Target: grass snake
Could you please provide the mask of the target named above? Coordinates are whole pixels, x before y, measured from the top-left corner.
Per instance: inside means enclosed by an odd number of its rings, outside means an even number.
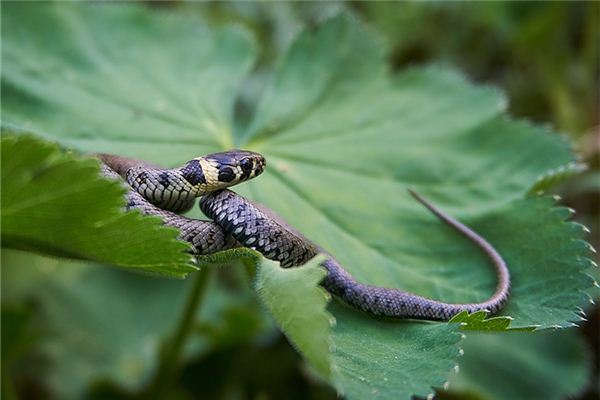
[[[409,191],[415,198],[441,220],[475,244],[486,254],[496,270],[498,281],[495,293],[486,301],[479,303],[461,304],[445,303],[393,288],[379,287],[360,283],[330,255],[326,251],[303,236],[272,211],[261,205],[252,202],[226,188],[253,178],[262,173],[266,165],[263,155],[249,151],[233,150],[225,152],[210,154],[189,161],[179,168],[165,169],[134,159],[107,154],[96,154],[102,162],[102,174],[106,177],[125,180],[128,188],[126,209],[138,209],[142,214],[159,216],[165,224],[180,229],[179,238],[190,243],[195,254],[204,255],[236,247],[244,246],[258,251],[266,258],[280,262],[281,267],[288,268],[302,265],[319,253],[324,253],[328,256],[322,265],[328,273],[320,284],[329,292],[353,307],[373,315],[389,317],[447,321],[461,311],[473,312],[483,310],[493,313],[501,309],[508,299],[510,286],[510,276],[506,264],[496,250],[481,236],[455,219],[445,214],[414,191]],[[187,211],[193,206],[195,198],[201,196],[200,208],[212,221],[195,220],[178,214]]]

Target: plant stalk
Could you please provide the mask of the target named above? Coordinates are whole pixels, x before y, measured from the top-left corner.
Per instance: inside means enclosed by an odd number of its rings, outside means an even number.
[[[165,343],[160,354],[159,364],[152,382],[150,383],[148,397],[152,399],[163,399],[168,397],[169,392],[172,388],[179,374],[181,358],[181,354],[194,324],[197,311],[201,305],[207,285],[212,272],[211,268],[204,266],[197,272],[180,319],[175,331],[169,340]]]

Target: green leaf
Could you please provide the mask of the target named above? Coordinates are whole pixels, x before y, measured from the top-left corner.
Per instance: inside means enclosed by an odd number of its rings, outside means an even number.
[[[452,376],[450,380],[450,391],[459,395],[469,395],[475,399],[498,400],[509,399],[522,400],[547,400],[568,398],[577,394],[589,383],[590,377],[589,367],[591,362],[588,349],[576,330],[570,329],[561,331],[550,331],[530,333],[512,332],[508,334],[486,333],[477,333],[471,332],[461,345],[465,355],[459,359],[459,373]]]
[[[90,158],[82,159],[68,153],[61,152],[57,146],[29,136],[15,136],[13,131],[3,129],[1,171],[2,184],[0,213],[2,220],[2,245],[50,255],[89,260],[173,276],[184,276],[195,269],[190,263],[190,256],[185,253],[189,246],[176,240],[177,230],[161,226],[159,218],[144,218],[137,212],[123,213],[125,189],[119,184],[100,178],[98,161]]]
[[[300,268],[282,269],[278,263],[263,259],[259,266],[255,286],[264,305],[268,308],[280,327],[290,340],[312,364],[318,373],[328,378],[331,376],[331,362],[329,358],[329,353],[332,346],[331,331],[330,326],[335,319],[325,310],[330,297],[318,284],[326,274],[325,270],[319,265],[325,257],[319,256],[309,262]]]
[[[59,136],[62,144],[81,149],[154,159],[164,165],[174,165],[206,153],[232,147],[232,127],[233,105],[237,89],[253,62],[253,44],[244,31],[234,28],[210,29],[198,19],[196,13],[154,13],[134,4],[97,4],[89,5],[53,3],[37,4],[7,3],[3,10],[2,24],[6,39],[2,46],[3,70],[3,97],[11,100],[3,103],[3,119],[21,126],[38,128],[41,133],[54,137]]]
[[[259,252],[249,249],[250,248],[239,247],[207,255],[196,256],[199,263],[208,265],[213,264],[227,264],[238,259],[246,262],[246,265],[254,266],[261,260],[262,256]]]
[[[402,321],[375,319],[336,302],[330,308],[337,321],[333,334],[335,350],[332,356],[336,373],[336,382],[347,398],[354,399],[376,398],[389,399],[410,399],[415,393],[424,396],[433,394],[432,386],[443,386],[447,380],[446,373],[455,367],[457,357],[460,351],[458,344],[461,337],[457,325],[431,323],[420,321]]]
[[[493,88],[475,87],[456,74],[437,67],[409,69],[395,76],[387,73],[379,41],[354,17],[342,14],[323,23],[317,29],[300,33],[280,62],[264,92],[259,97],[257,111],[247,127],[234,118],[233,107],[237,89],[254,58],[251,44],[243,33],[229,28],[209,29],[192,16],[166,15],[130,6],[59,4],[39,8],[12,4],[6,7],[3,89],[9,95],[3,105],[4,119],[15,124],[28,124],[43,134],[83,151],[110,151],[168,165],[184,162],[186,158],[233,145],[263,152],[270,166],[260,178],[239,188],[241,192],[275,210],[297,229],[331,253],[361,282],[402,289],[449,302],[475,302],[487,299],[495,290],[495,275],[483,254],[473,245],[434,218],[410,198],[405,189],[410,186],[490,240],[507,261],[513,277],[511,300],[501,315],[512,315],[514,327],[569,326],[580,319],[579,308],[589,301],[584,291],[592,282],[583,272],[591,263],[581,227],[566,221],[570,214],[548,198],[526,197],[540,175],[575,161],[567,142],[543,129],[505,117],[506,100]],[[456,325],[378,320],[333,302],[330,309],[338,324],[332,332],[336,350],[332,361],[339,385],[349,398],[361,398],[374,393],[401,398],[429,393],[431,385],[442,383],[455,358]],[[40,43],[38,37],[53,38],[51,47]],[[135,43],[137,50],[130,54],[131,46],[118,46],[113,43]],[[220,105],[207,114],[205,104]],[[220,89],[204,91],[202,84]],[[394,372],[386,382],[384,371]]]
[[[512,328],[510,326],[512,319],[511,317],[498,317],[486,318],[488,313],[484,311],[480,311],[470,314],[466,311],[456,314],[449,322],[452,323],[460,323],[462,331],[512,331],[516,330],[527,331],[531,331],[535,329],[534,327]]]
[[[549,189],[551,189],[559,183],[562,182],[571,177],[579,174],[587,170],[587,165],[580,163],[573,162],[568,164],[545,172],[545,173],[538,177],[536,181],[529,191],[530,194],[535,194],[539,192],[543,192]]]
[[[580,290],[591,284],[582,272],[590,261],[584,258],[590,254],[577,226],[564,221],[569,216],[546,198],[522,199],[541,173],[574,160],[567,143],[543,130],[501,116],[504,101],[493,89],[471,87],[460,77],[436,68],[410,70],[391,79],[381,75],[377,62],[362,61],[354,72],[355,58],[375,58],[372,47],[360,46],[368,35],[353,20],[339,16],[321,27],[315,34],[305,33],[293,44],[266,93],[255,120],[244,136],[270,160],[270,169],[257,183],[256,198],[286,217],[289,222],[333,254],[360,281],[381,286],[392,286],[451,302],[484,301],[493,291],[496,278],[480,250],[438,221],[410,199],[405,188],[413,186],[441,208],[473,227],[501,251],[513,274],[513,294],[505,314],[514,316],[516,326],[537,325],[547,327],[579,320],[577,308],[588,300]],[[310,82],[310,90],[288,82],[301,79],[297,59],[310,60],[322,80]],[[341,50],[319,57],[326,44]],[[280,102],[294,112],[283,118]]]
[[[535,326],[539,329],[554,327],[567,327],[576,326],[583,316],[581,309],[589,303],[589,295],[583,290],[593,285],[593,279],[584,272],[594,263],[588,258],[591,254],[590,245],[582,239],[587,235],[581,224],[568,221],[573,211],[563,207],[556,207],[555,200],[549,197],[516,200],[509,206],[490,212],[486,221],[474,226],[479,232],[491,231],[493,226],[493,234],[488,235],[490,239],[504,255],[512,274],[511,298],[500,314],[515,317],[511,327],[516,328]],[[510,251],[503,250],[510,247]]]

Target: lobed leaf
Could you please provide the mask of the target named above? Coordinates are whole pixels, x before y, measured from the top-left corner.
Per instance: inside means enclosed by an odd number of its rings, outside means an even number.
[[[3,119],[25,128],[35,127],[38,133],[60,140],[61,144],[86,151],[113,153],[152,160],[163,165],[175,165],[200,155],[232,147],[231,137],[234,101],[238,87],[254,60],[253,43],[244,31],[232,27],[210,29],[192,13],[151,12],[138,5],[123,3],[112,4],[6,3],[2,18],[4,42],[2,48],[3,68],[2,81],[3,99]]]
[[[163,226],[158,218],[144,218],[137,212],[123,213],[125,189],[118,183],[100,177],[98,161],[90,158],[82,159],[68,153],[61,152],[57,146],[29,136],[15,136],[14,131],[3,129],[1,147],[2,154],[0,171],[2,182],[0,214],[2,221],[2,245],[49,255],[89,260],[132,268],[143,271],[181,277],[196,269],[190,264],[191,258],[186,252],[190,245],[176,240],[177,230]]]

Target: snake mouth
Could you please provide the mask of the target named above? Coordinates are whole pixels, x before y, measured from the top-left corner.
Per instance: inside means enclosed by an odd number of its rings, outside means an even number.
[[[258,153],[250,151],[240,150],[231,151],[235,154],[235,156],[229,165],[238,166],[241,171],[241,176],[239,177],[239,181],[244,181],[256,177],[262,173],[266,166],[266,161],[265,157]]]
[[[256,170],[254,176],[260,175],[265,169],[266,167],[266,159],[261,155],[257,153],[256,154],[258,155],[255,168]]]

